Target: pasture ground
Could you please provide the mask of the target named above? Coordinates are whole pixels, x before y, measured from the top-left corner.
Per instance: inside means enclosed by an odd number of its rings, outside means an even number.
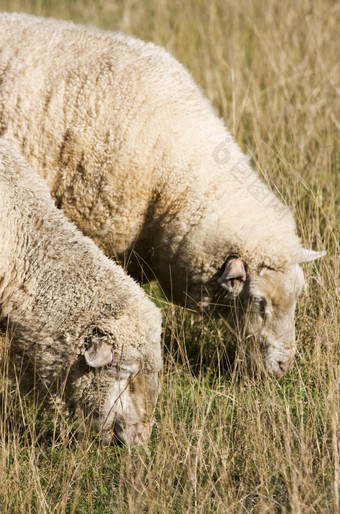
[[[308,289],[299,302],[296,316],[298,351],[294,368],[281,380],[254,381],[225,366],[226,354],[233,347],[224,320],[207,320],[163,301],[154,283],[147,290],[163,307],[165,360],[162,391],[157,410],[157,422],[149,445],[138,448],[102,448],[95,437],[75,438],[73,428],[62,415],[33,408],[29,399],[21,397],[15,384],[6,378],[6,340],[2,352],[0,440],[0,512],[5,513],[196,513],[340,513],[340,331],[339,282],[340,174],[339,170],[340,88],[339,38],[340,34],[340,3],[324,0],[278,1],[204,0],[100,0],[96,2],[87,0],[0,0],[0,10],[20,11],[64,18],[129,33],[164,46],[188,67],[240,145],[250,155],[259,175],[292,207],[304,245],[316,249],[326,249],[328,253],[324,259],[304,266]]]

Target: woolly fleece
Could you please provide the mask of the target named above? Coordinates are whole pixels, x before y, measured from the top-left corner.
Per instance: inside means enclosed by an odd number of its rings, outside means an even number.
[[[259,179],[222,122],[217,117],[186,69],[161,48],[125,35],[76,25],[72,23],[20,14],[0,14],[1,47],[0,68],[0,133],[15,144],[45,180],[57,204],[82,231],[93,238],[108,254],[121,256],[132,248],[149,264],[173,298],[183,301],[184,288],[197,284],[205,284],[222,266],[229,255],[242,257],[248,268],[256,269],[263,265],[276,269],[284,269],[300,261],[301,246],[291,213]]]
[[[86,366],[84,352],[87,345],[96,345],[101,338],[116,349],[115,362],[120,366],[129,366],[137,363],[140,371],[157,375],[162,365],[160,344],[161,326],[160,311],[147,297],[134,280],[126,275],[123,269],[104,256],[94,243],[79,232],[55,206],[44,181],[34,172],[23,158],[15,152],[7,142],[0,140],[0,321],[8,320],[12,328],[11,356],[18,370],[25,368],[26,361],[32,361],[43,384],[49,388],[57,378],[61,380],[68,376],[68,383],[73,384],[72,397],[89,403],[96,407],[98,388],[104,387],[103,398],[109,393],[108,389],[118,380],[108,371],[95,373]],[[158,393],[158,387],[156,383],[155,399]],[[31,388],[34,382],[30,376]]]

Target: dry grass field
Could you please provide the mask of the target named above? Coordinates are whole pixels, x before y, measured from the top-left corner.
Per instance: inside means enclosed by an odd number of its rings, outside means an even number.
[[[340,513],[340,308],[339,304],[340,164],[340,3],[324,0],[279,1],[213,0],[96,0],[0,0],[0,10],[20,11],[64,18],[113,30],[121,30],[166,47],[176,58],[187,66],[261,176],[290,206],[296,218],[299,232],[306,247],[328,251],[326,258],[304,266],[308,288],[300,300],[297,311],[297,336],[298,350],[294,368],[281,380],[255,381],[239,372],[237,357],[233,367],[227,366],[228,352],[233,353],[233,343],[223,320],[202,318],[160,299],[156,284],[150,284],[147,289],[164,310],[164,365],[162,392],[157,409],[157,420],[150,443],[145,447],[102,447],[95,436],[77,437],[70,421],[57,412],[48,413],[32,406],[31,400],[20,396],[16,384],[7,379],[6,339],[2,341],[0,443],[0,513],[211,513]]]

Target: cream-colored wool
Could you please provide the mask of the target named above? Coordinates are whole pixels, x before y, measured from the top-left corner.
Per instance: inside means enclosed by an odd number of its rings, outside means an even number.
[[[248,303],[249,288],[264,267],[288,273],[289,279],[300,284],[296,265],[307,258],[302,250],[291,213],[259,179],[249,166],[246,159],[185,68],[161,48],[122,34],[78,26],[72,23],[18,14],[0,14],[1,47],[0,68],[0,132],[14,143],[46,181],[56,203],[83,232],[90,236],[110,255],[120,256],[133,249],[141,262],[157,276],[170,298],[190,306],[211,305],[218,300],[229,304],[219,294],[221,289],[216,280],[232,256],[240,259],[246,271],[245,287],[234,287],[230,280],[227,287],[234,297],[244,291]],[[292,285],[287,293],[294,305],[298,288]],[[288,324],[285,329],[291,332],[291,319]]]
[[[108,432],[116,422],[115,430],[124,441],[133,442],[149,437],[152,417],[158,393],[158,376],[162,363],[160,345],[161,323],[160,312],[145,295],[141,288],[117,265],[104,256],[95,244],[79,232],[56,207],[43,180],[7,142],[0,140],[0,317],[3,329],[8,323],[12,336],[10,354],[17,373],[26,370],[23,380],[31,389],[35,383],[34,372],[44,395],[50,387],[55,396],[60,393],[60,387],[65,389],[63,400],[76,406],[94,411],[93,425],[108,441]],[[112,348],[114,348],[113,365],[107,370],[104,365],[112,362]]]
[[[112,247],[119,254],[139,243],[142,236],[146,237],[149,245],[155,247],[157,264],[168,269],[168,263],[175,264],[175,270],[185,267],[188,272],[206,273],[222,266],[228,254],[236,253],[249,262],[280,267],[299,260],[300,244],[291,214],[286,210],[280,219],[283,207],[270,191],[264,188],[261,197],[267,196],[265,201],[260,202],[248,188],[258,178],[247,164],[245,158],[186,70],[162,48],[119,34],[78,26],[70,23],[18,14],[1,14],[0,109],[1,132],[9,139],[13,139],[32,165],[46,180],[58,205],[84,231],[93,237],[109,251]]]

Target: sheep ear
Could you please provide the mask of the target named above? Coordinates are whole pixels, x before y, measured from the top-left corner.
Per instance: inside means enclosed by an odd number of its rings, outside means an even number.
[[[136,364],[128,365],[119,365],[117,369],[117,373],[120,379],[126,379],[131,377],[135,377],[140,370],[139,364],[135,363]]]
[[[302,248],[299,263],[304,263],[312,261],[320,258],[324,256],[328,252],[324,251],[315,252],[317,251],[315,251]]]
[[[93,344],[86,350],[84,354],[87,365],[93,368],[97,368],[112,365],[113,355],[112,346],[105,342],[101,342],[97,344]]]
[[[225,289],[229,292],[232,293],[237,291],[237,294],[239,294],[242,288],[238,282],[236,287],[235,281],[245,282],[247,276],[244,264],[242,260],[237,258],[230,258],[226,261],[224,270],[222,275],[217,281],[220,286]]]

